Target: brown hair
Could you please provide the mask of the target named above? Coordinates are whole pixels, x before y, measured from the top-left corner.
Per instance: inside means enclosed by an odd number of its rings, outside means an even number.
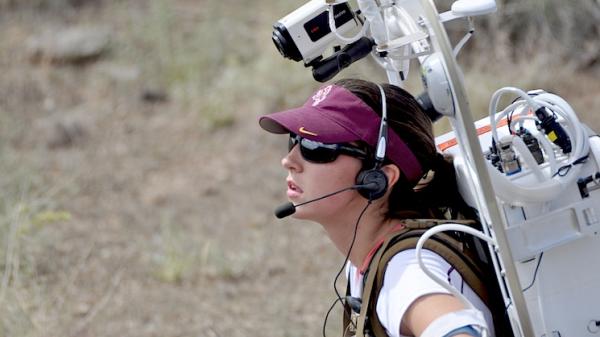
[[[466,204],[458,190],[454,168],[451,160],[438,153],[435,145],[431,121],[411,94],[399,87],[388,84],[383,84],[387,105],[388,127],[401,137],[419,161],[423,169],[423,175],[430,170],[435,172],[433,180],[424,188],[416,192],[413,188],[415,184],[407,181],[403,174],[392,190],[389,199],[388,217],[401,219],[410,217],[431,218],[445,218],[449,213],[451,218],[456,218],[459,213],[464,217],[472,219],[476,218],[474,210]],[[381,116],[381,97],[379,89],[375,83],[358,79],[341,79],[334,84],[344,87],[362,100]],[[373,150],[374,144],[368,144]],[[371,162],[364,165],[372,165]]]

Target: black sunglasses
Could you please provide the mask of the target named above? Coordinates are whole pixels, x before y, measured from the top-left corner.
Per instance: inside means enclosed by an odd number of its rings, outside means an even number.
[[[288,146],[288,151],[291,151],[295,145],[300,144],[300,152],[303,158],[308,161],[314,163],[327,163],[335,161],[340,154],[344,154],[363,160],[367,159],[369,156],[368,152],[364,150],[348,144],[327,144],[307,139],[295,134],[290,134]]]

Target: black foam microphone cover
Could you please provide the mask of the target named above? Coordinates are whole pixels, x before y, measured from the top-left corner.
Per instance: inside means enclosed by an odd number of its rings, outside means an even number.
[[[295,213],[296,209],[295,205],[293,203],[289,202],[288,203],[281,205],[275,209],[274,213],[277,218],[281,219],[291,215]]]

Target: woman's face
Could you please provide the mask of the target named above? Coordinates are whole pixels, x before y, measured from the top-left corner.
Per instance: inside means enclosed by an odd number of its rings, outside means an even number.
[[[291,150],[282,160],[282,166],[288,171],[287,182],[287,192],[288,200],[296,205],[354,185],[358,173],[362,167],[362,160],[346,155],[340,154],[335,161],[327,163],[314,163],[306,161],[301,155],[299,146],[295,145]],[[322,223],[333,217],[337,217],[359,201],[365,201],[355,190],[349,190],[306,205],[300,206],[295,211],[294,218],[310,220]]]

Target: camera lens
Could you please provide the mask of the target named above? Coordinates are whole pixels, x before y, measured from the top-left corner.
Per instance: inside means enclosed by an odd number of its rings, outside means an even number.
[[[302,61],[302,56],[296,45],[290,35],[289,32],[285,26],[279,22],[274,25],[274,30],[272,34],[272,39],[276,47],[282,56],[289,58],[295,61]]]
[[[287,57],[284,45],[286,44],[286,41],[283,37],[279,31],[275,30],[272,35],[272,39],[276,47],[282,56]]]

